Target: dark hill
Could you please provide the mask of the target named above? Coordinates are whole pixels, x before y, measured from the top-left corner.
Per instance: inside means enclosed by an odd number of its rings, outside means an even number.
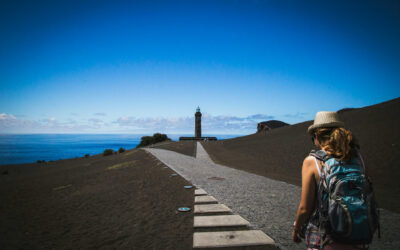
[[[313,147],[312,143],[306,131],[313,121],[304,122],[271,130],[267,133],[259,133],[222,141],[202,143],[215,162],[271,178],[288,182],[297,185],[301,186],[301,169],[302,161]],[[340,117],[359,140],[363,156],[370,175],[373,180],[378,201],[381,207],[400,213],[400,131],[400,98],[382,103],[357,109],[349,109],[339,112]]]
[[[342,113],[350,111],[355,110],[355,108],[343,108],[345,109],[338,110],[337,113],[342,114]]]
[[[258,123],[257,130],[257,132],[260,132],[269,130],[278,128],[289,125],[289,124],[286,123],[278,120],[268,120],[270,121],[266,121]]]

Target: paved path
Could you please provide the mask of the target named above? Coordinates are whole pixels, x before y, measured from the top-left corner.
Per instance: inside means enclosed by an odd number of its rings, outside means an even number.
[[[204,228],[206,231],[197,232],[195,231],[193,235],[193,248],[217,248],[221,247],[228,248],[237,249],[237,247],[244,247],[257,246],[257,250],[261,248],[265,249],[276,250],[275,242],[270,237],[260,230],[250,230],[250,223],[244,219],[239,215],[225,214],[233,211],[223,204],[221,204],[212,196],[207,195],[204,189],[195,189],[194,222],[194,229]],[[210,231],[211,228],[216,229],[222,229],[222,231]],[[203,204],[203,201],[207,201],[208,204]],[[226,215],[216,215],[219,213],[222,213]],[[227,227],[231,227],[230,230],[226,230]],[[211,216],[206,214],[212,214]]]
[[[301,188],[296,186],[264,177],[213,163],[199,142],[197,145],[197,158],[162,149],[146,148],[147,151],[151,153],[161,161],[193,184],[198,188],[202,188],[219,201],[232,209],[233,213],[240,215],[251,223],[255,229],[260,229],[275,240],[276,244],[282,249],[305,249],[304,243],[296,244],[292,242],[290,234],[295,216],[300,196]],[[399,249],[400,245],[400,215],[384,210],[381,212],[382,222],[382,240],[375,240],[370,249]]]
[[[200,142],[197,142],[196,153],[196,159],[200,160],[201,161],[205,162],[209,164],[213,164],[213,162],[206,151],[205,150],[202,146]]]

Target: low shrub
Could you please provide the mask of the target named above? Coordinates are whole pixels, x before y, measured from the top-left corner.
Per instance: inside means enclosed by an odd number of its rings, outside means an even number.
[[[103,156],[108,156],[113,154],[114,152],[114,150],[112,149],[105,149],[103,153]]]
[[[125,149],[121,147],[120,147],[118,151],[120,153],[121,153],[125,152]]]
[[[166,141],[170,141],[171,139],[167,137],[167,135],[166,134],[156,133],[152,135],[154,136],[143,136],[140,143],[137,147],[137,148],[146,146],[161,142]]]
[[[90,154],[84,154],[86,155],[83,157],[88,158],[90,157]]]

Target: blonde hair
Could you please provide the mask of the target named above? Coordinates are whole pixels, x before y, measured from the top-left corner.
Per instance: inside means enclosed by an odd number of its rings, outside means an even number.
[[[341,161],[348,161],[355,156],[356,149],[359,149],[359,145],[357,141],[350,130],[346,129],[342,127],[337,127],[335,128],[318,128],[314,131],[314,135],[318,140],[322,148],[329,154]]]

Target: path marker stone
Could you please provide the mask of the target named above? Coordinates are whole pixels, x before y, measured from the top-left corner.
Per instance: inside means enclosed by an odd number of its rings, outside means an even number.
[[[231,212],[231,209],[226,206],[227,205],[221,204],[206,204],[204,205],[195,205],[194,208],[194,213],[212,213],[227,212]]]
[[[194,219],[194,226],[195,228],[204,227],[219,227],[240,226],[250,226],[250,223],[239,215],[216,215],[214,216],[195,216]]]
[[[212,196],[206,195],[202,195],[204,196],[195,196],[195,203],[217,203],[217,200]]]
[[[193,236],[193,248],[200,248],[223,247],[251,246],[260,245],[275,245],[274,241],[268,236],[260,230],[249,230],[245,231],[235,231],[213,232],[195,232]]]
[[[196,197],[198,195],[207,195],[207,192],[205,190],[201,189],[196,189],[195,192]]]
[[[178,211],[183,212],[187,212],[191,210],[190,208],[186,207],[180,207],[179,206]]]

